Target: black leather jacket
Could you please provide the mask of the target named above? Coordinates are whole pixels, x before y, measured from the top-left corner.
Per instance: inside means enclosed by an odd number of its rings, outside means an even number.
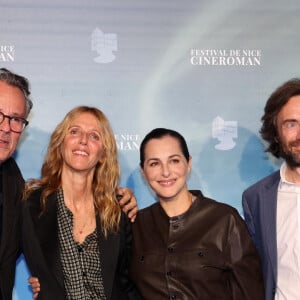
[[[248,232],[246,225],[236,210],[232,207],[204,197],[200,191],[191,191],[197,198],[186,213],[176,217],[169,218],[158,202],[140,211],[133,226],[133,236],[131,272],[132,278],[144,299],[203,299],[258,300],[263,299],[264,293],[259,258]]]

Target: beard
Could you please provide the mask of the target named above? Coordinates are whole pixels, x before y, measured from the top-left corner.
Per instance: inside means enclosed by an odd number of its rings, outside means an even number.
[[[287,144],[288,145],[282,145],[281,143],[281,155],[280,155],[286,162],[289,167],[293,169],[296,168],[300,167],[300,150],[295,150],[294,146],[295,147],[299,147],[300,145],[300,139],[295,141],[294,141]]]

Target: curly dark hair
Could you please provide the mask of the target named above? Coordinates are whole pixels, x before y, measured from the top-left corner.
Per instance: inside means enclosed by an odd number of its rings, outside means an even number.
[[[282,157],[281,152],[281,148],[278,137],[277,126],[277,117],[283,106],[289,101],[291,97],[300,95],[300,78],[293,78],[286,82],[282,85],[277,88],[270,96],[266,103],[264,110],[264,114],[261,119],[262,125],[260,132],[262,138],[269,143],[266,151],[272,153],[276,158]]]

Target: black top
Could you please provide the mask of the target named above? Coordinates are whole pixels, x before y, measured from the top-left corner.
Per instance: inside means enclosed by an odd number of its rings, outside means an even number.
[[[2,185],[3,185],[2,178],[2,165],[0,165],[0,243],[1,245],[2,229],[2,224],[3,208],[3,200]],[[0,294],[0,298],[1,300],[1,296]]]

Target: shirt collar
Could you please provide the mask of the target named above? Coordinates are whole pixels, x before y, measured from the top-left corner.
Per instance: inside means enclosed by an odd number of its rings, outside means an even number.
[[[286,180],[286,176],[285,176],[287,168],[286,162],[283,162],[280,168],[280,174],[281,182],[287,184],[294,184]]]
[[[300,192],[300,186],[294,183],[287,180],[286,178],[286,174],[287,166],[286,162],[283,162],[280,168],[280,178],[279,189],[286,188],[296,188],[298,192],[299,190]]]

